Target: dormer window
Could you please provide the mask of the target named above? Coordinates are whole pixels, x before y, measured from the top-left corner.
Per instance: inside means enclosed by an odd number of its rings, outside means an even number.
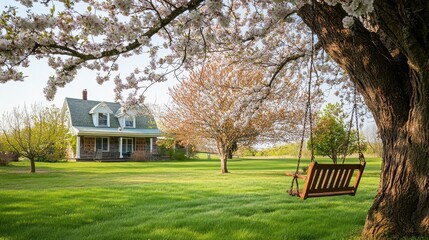
[[[108,126],[108,114],[106,113],[98,113],[98,126]]]
[[[97,127],[110,127],[111,120],[110,118],[110,114],[114,113],[113,112],[107,105],[106,103],[102,102],[93,107],[88,113],[92,115],[94,126]]]
[[[136,128],[136,120],[135,122],[137,112],[135,110],[131,109],[125,110],[122,106],[115,114],[116,117],[118,118],[119,122],[121,128]]]
[[[133,128],[134,126],[134,118],[130,116],[125,116],[124,119],[125,123],[125,127],[128,128]]]

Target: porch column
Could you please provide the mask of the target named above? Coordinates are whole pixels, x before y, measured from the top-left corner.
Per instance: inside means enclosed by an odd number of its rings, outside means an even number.
[[[120,137],[119,142],[119,158],[123,158],[122,147],[123,139],[124,138]]]
[[[80,140],[81,140],[80,136],[77,136],[76,145],[76,154],[75,158],[78,159],[80,159]]]
[[[154,152],[153,151],[153,138],[150,138],[150,153]]]

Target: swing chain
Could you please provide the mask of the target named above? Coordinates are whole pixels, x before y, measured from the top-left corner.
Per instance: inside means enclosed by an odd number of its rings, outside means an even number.
[[[357,107],[357,96],[356,83],[354,84],[355,86],[354,106],[355,110],[356,125],[357,135],[357,141],[358,147],[359,161],[362,162],[360,163],[365,162],[365,158],[363,153],[362,151],[360,137],[359,120],[358,112]]]
[[[351,113],[347,135],[346,142],[344,146],[343,154],[342,159],[342,164],[344,164],[347,154],[350,143],[350,139],[353,125],[353,120],[355,116],[357,117],[358,113],[357,108],[357,98],[356,83],[354,83],[354,90],[353,95],[354,93],[353,105]],[[356,118],[357,130],[357,139],[358,145],[360,145],[359,136],[359,132],[357,118]]]
[[[304,116],[303,127],[301,138],[299,151],[297,165],[295,173],[294,172],[293,177],[290,188],[289,193],[292,196],[299,196],[299,187],[298,180],[300,163],[301,161],[303,148],[305,135],[306,126],[308,113],[311,112],[310,91],[308,93],[309,96],[307,100],[306,108]],[[293,191],[294,183],[296,186],[296,192]],[[311,84],[311,79],[309,82],[309,87]]]
[[[311,98],[311,94],[312,76],[314,64],[314,54],[315,50],[314,41],[314,33],[311,28],[311,52],[310,61],[309,78],[307,92],[307,100],[305,112],[304,116],[303,127],[301,138],[299,151],[297,165],[295,173],[294,172],[289,194],[292,196],[300,196],[298,179],[299,177],[299,172],[300,164],[302,156],[302,152],[304,143],[305,133],[306,129],[307,117],[309,117],[310,133],[310,142],[311,158],[311,162],[313,162],[315,158],[314,156],[313,143],[313,137],[312,130],[313,126],[312,119]],[[315,22],[315,0],[312,1],[313,17],[313,27]],[[294,183],[296,187],[296,191],[294,193],[293,189]]]
[[[342,159],[342,163],[344,164],[350,142],[350,137],[352,129],[353,123],[353,117],[355,117],[357,136],[358,151],[359,157],[359,161],[361,162],[365,162],[365,158],[362,152],[361,148],[360,135],[359,122],[359,118],[357,98],[357,84],[355,80],[353,83],[354,90],[353,88],[353,97],[354,97],[353,101],[353,105],[350,119],[348,132],[347,136],[346,145],[345,145]],[[353,50],[356,50],[355,41],[355,31],[353,27],[351,28],[352,34],[352,42]],[[353,60],[353,66],[357,61],[356,59],[354,62]],[[355,57],[358,54],[354,54]]]

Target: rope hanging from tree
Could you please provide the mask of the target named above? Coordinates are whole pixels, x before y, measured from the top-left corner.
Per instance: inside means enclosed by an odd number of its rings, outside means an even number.
[[[311,162],[313,162],[315,158],[314,155],[312,130],[313,126],[312,117],[311,97],[312,76],[314,64],[314,54],[315,50],[314,41],[314,33],[311,29],[311,53],[310,57],[309,76],[307,90],[307,100],[305,112],[304,116],[302,133],[301,137],[298,157],[296,170],[294,174],[293,173],[293,178],[289,192],[290,195],[294,195],[299,194],[299,183],[298,183],[300,163],[301,163],[303,147],[304,143],[306,129],[307,123],[307,118],[309,119],[310,135],[310,144],[311,158]],[[313,16],[313,25],[315,20],[314,18],[315,14],[314,10],[315,8],[315,4],[312,0]],[[296,190],[294,193],[293,189],[294,183],[296,186]]]
[[[356,127],[357,141],[358,149],[359,161],[361,162],[365,162],[365,159],[363,154],[362,151],[360,140],[359,118],[359,114],[357,104],[358,106],[357,99],[357,85],[355,80],[353,83],[353,105],[350,119],[349,126],[346,143],[344,149],[342,160],[343,165],[344,164],[347,154],[350,142],[350,136],[352,131],[353,121],[353,117],[355,117]],[[352,34],[352,44],[354,52],[356,50],[354,29],[352,26],[351,30]],[[357,61],[357,59],[356,58],[353,62],[353,67]],[[353,54],[353,56],[357,56],[357,54]]]
[[[317,197],[341,195],[355,195],[363,172],[366,164],[364,156],[361,150],[358,116],[357,101],[357,89],[356,82],[354,82],[354,97],[352,110],[347,137],[346,143],[344,147],[344,153],[341,165],[333,164],[319,164],[314,161],[313,134],[312,119],[311,96],[312,77],[314,65],[314,34],[312,29],[312,36],[311,40],[312,50],[310,58],[310,64],[308,85],[307,92],[307,102],[304,116],[303,127],[300,144],[296,170],[292,175],[293,177],[289,193],[292,196],[297,196],[303,199],[310,197]],[[307,122],[307,118],[309,118],[310,132],[310,140],[311,162],[308,170],[309,174],[308,177],[300,176],[299,171],[301,160]],[[353,123],[353,117],[355,117],[357,133],[357,139],[359,158],[360,164],[344,164],[345,159],[348,151]],[[306,180],[302,193],[300,192],[299,188],[298,177]],[[349,186],[353,174],[356,169],[357,171],[356,177],[353,186]],[[313,21],[315,21],[315,4],[313,0],[312,4],[313,10]],[[353,35],[353,44],[354,50],[354,33]],[[296,190],[292,190],[295,184]]]
[[[363,156],[360,140],[359,118],[357,103],[357,90],[356,83],[354,83],[354,97],[350,120],[349,122],[349,126],[347,134],[346,145],[345,143],[344,150],[342,160],[343,165],[345,163],[345,159],[347,155],[349,147],[353,124],[353,118],[355,118],[356,126],[356,137],[359,159],[360,162],[365,161],[364,154]]]
[[[299,185],[298,181],[299,175],[299,170],[301,161],[304,142],[306,129],[307,119],[309,116],[309,121],[310,129],[311,129],[312,129],[312,125],[311,94],[311,82],[312,84],[311,76],[312,70],[310,67],[310,77],[308,83],[307,101],[306,106],[303,123],[303,128],[300,143],[299,151],[296,170],[294,174],[293,173],[293,178],[289,192],[290,195],[294,195],[299,194]],[[314,160],[313,142],[312,131],[310,130],[310,138],[311,158],[312,163]],[[293,187],[295,183],[296,187],[296,192],[293,191]]]

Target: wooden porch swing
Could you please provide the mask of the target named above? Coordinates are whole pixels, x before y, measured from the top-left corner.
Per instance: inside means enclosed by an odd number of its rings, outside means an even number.
[[[303,200],[313,197],[319,197],[343,195],[349,195],[353,196],[355,195],[366,164],[365,160],[358,164],[319,164],[315,161],[310,163],[307,176],[303,176],[298,174],[293,174],[294,180],[301,179],[305,179],[305,183],[302,190],[290,188],[289,195],[300,197]],[[352,183],[353,176],[355,176],[353,181]]]
[[[312,49],[313,53],[311,56],[307,94],[307,104],[304,117],[303,130],[300,145],[297,166],[295,173],[286,173],[287,176],[291,176],[293,177],[289,193],[292,196],[296,196],[304,200],[308,198],[344,195],[349,195],[353,196],[356,194],[366,163],[364,156],[361,150],[359,131],[358,113],[357,106],[357,96],[356,83],[354,83],[354,100],[347,137],[346,146],[345,144],[342,160],[342,164],[338,164],[334,163],[330,164],[320,164],[315,161],[313,146],[311,100],[311,91],[314,49],[314,36],[312,33]],[[306,176],[299,174],[299,169],[302,153],[306,128],[307,117],[309,117],[311,154],[311,162],[308,168]],[[353,123],[353,115],[355,115],[357,134],[357,139],[359,158],[359,163],[355,164],[346,164],[344,163],[350,141],[350,136]],[[304,179],[305,181],[303,188],[299,190],[298,179]],[[295,183],[296,188],[293,189]]]
[[[338,164],[334,163],[330,164],[321,164],[315,161],[313,148],[311,146],[311,162],[308,168],[306,176],[299,174],[299,168],[301,159],[304,140],[305,128],[306,124],[304,123],[303,135],[302,135],[297,166],[295,173],[286,173],[287,176],[293,176],[291,187],[288,193],[292,196],[297,196],[304,200],[313,197],[319,197],[343,195],[355,195],[361,179],[366,163],[364,156],[361,150],[359,132],[357,111],[356,90],[355,88],[354,104],[348,132],[347,139],[342,160],[342,164]],[[359,163],[355,164],[346,164],[344,163],[347,152],[349,146],[353,115],[356,114],[357,136],[359,159]],[[310,115],[310,128],[312,130],[311,109],[310,105],[308,102],[304,120],[305,122],[308,114]],[[298,179],[305,179],[304,187],[300,191],[298,184]],[[310,130],[310,145],[313,146],[312,139],[312,131]],[[296,189],[293,188],[295,182]]]

